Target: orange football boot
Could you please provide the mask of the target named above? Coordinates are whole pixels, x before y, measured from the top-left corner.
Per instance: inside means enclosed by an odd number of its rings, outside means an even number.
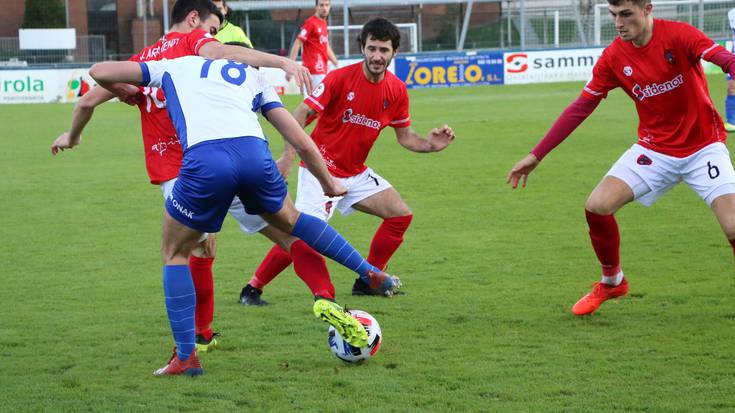
[[[607,300],[623,296],[627,294],[629,290],[629,285],[627,280],[624,277],[622,281],[618,286],[613,286],[599,282],[595,283],[591,292],[581,298],[572,308],[572,312],[576,315],[580,316],[590,314],[597,310],[601,304]]]
[[[167,365],[153,372],[154,376],[179,375],[184,374],[193,377],[203,374],[203,370],[196,354],[196,350],[194,350],[186,360],[182,361],[179,357],[175,347],[173,353]]]

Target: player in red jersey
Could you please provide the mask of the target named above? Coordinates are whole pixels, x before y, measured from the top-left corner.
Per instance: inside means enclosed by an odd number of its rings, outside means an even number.
[[[576,100],[566,109],[539,144],[508,173],[508,181],[515,189],[521,180],[524,187],[528,176],[545,156],[590,115],[610,90],[620,86],[635,102],[639,117],[638,140],[614,165],[588,198],[585,209],[592,245],[602,266],[602,280],[572,307],[574,315],[592,314],[605,300],[628,294],[628,283],[621,268],[619,255],[620,237],[614,215],[620,208],[634,200],[648,206],[679,182],[684,181],[710,206],[735,252],[735,172],[725,143],[726,135],[723,124],[709,96],[707,83],[699,60],[704,59],[716,64],[729,74],[735,74],[735,56],[688,24],[653,18],[651,0],[607,0],[619,35],[605,50],[593,69],[593,77]]]
[[[382,270],[400,245],[413,216],[411,210],[391,184],[364,163],[381,130],[388,126],[394,127],[398,143],[412,152],[438,152],[447,147],[454,138],[453,130],[447,125],[432,130],[425,140],[410,128],[409,99],[405,84],[387,69],[397,52],[400,41],[400,33],[394,24],[385,19],[377,18],[364,25],[359,39],[364,60],[329,73],[324,80],[305,101],[296,108],[294,116],[303,128],[308,120],[318,114],[319,120],[311,135],[321,152],[332,175],[349,190],[344,197],[330,198],[324,196],[315,177],[302,166],[299,171],[296,206],[300,211],[328,220],[336,209],[346,216],[356,210],[380,217],[384,220],[372,240],[368,261]],[[241,293],[241,297],[251,296],[259,301],[263,287],[291,263],[291,255],[280,246],[274,246]],[[386,295],[357,278],[353,288],[354,295]],[[284,158],[293,160],[293,151],[287,146]]]
[[[291,60],[296,60],[300,49],[302,50],[302,61],[304,66],[308,69],[311,74],[312,83],[313,87],[317,87],[322,81],[328,72],[328,61],[332,63],[334,66],[338,66],[338,61],[329,44],[327,20],[331,7],[331,0],[315,0],[315,14],[306,19],[301,28],[291,48],[289,56]]]
[[[170,59],[190,55],[198,55],[213,59],[225,58],[259,66],[280,67],[289,74],[296,77],[299,83],[310,83],[308,71],[291,60],[235,46],[222,45],[213,38],[222,20],[221,12],[208,0],[178,0],[172,9],[172,28],[157,43],[144,49],[130,60],[143,61]],[[175,130],[168,116],[162,91],[155,88],[142,88],[140,94],[134,86],[132,93],[120,85],[119,91],[127,102],[136,101],[140,110],[147,171],[152,184],[160,185],[165,198],[170,193],[181,166],[182,152]],[[199,351],[207,351],[216,344],[211,327],[213,316],[213,290],[212,267],[215,249],[214,236],[210,236],[194,249],[190,262],[190,267],[197,293],[196,326]],[[81,98],[75,107],[70,130],[57,138],[50,148],[54,154],[77,145],[81,140],[81,132],[92,116],[96,106],[113,98],[113,94],[102,87],[96,87]]]

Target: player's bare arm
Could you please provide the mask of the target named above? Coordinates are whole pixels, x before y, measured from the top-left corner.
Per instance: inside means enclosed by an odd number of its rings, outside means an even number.
[[[298,86],[305,85],[310,91],[312,86],[309,70],[292,60],[282,57],[238,46],[226,45],[216,42],[208,42],[200,47],[199,54],[202,57],[215,60],[220,59],[233,60],[253,66],[279,68],[286,72],[287,77],[294,77]]]
[[[296,152],[292,145],[285,141],[282,155],[276,162],[280,172],[284,177],[284,179],[288,177],[292,168],[296,156]],[[318,114],[313,108],[301,102],[293,112],[293,116],[301,128],[305,128],[307,121]]]
[[[296,60],[300,51],[302,46],[302,42],[300,39],[296,38],[290,50],[289,55],[289,59],[292,61],[296,62]],[[287,73],[286,78],[287,81],[290,81],[292,77],[291,75]]]
[[[520,181],[522,180],[522,187],[525,187],[527,182],[528,176],[538,165],[540,161],[534,154],[529,154],[518,162],[507,175],[507,183],[510,183],[513,189],[517,188]]]
[[[71,124],[68,132],[64,132],[52,143],[51,152],[54,155],[61,151],[73,148],[81,142],[82,132],[87,123],[91,120],[95,109],[98,105],[107,101],[115,97],[115,94],[102,87],[95,87],[79,99],[75,106],[73,111]]]
[[[339,196],[343,195],[347,192],[345,188],[333,179],[329,173],[322,157],[313,141],[304,131],[299,124],[287,110],[283,108],[276,108],[269,111],[267,115],[268,120],[279,132],[293,148],[304,162],[307,168],[319,181],[326,196]]]
[[[513,189],[518,188],[518,184],[522,179],[522,186],[525,187],[527,182],[528,176],[536,167],[545,156],[568,137],[598,106],[602,98],[600,97],[589,98],[582,95],[570,104],[562,113],[540,142],[533,149],[530,154],[525,157],[516,164],[507,175],[507,183],[511,184]]]
[[[327,50],[328,58],[332,64],[336,67],[339,66],[339,62],[336,56],[331,47],[331,45],[327,44]]]
[[[104,62],[93,65],[89,72],[90,76],[101,86],[109,90],[114,87],[114,84],[119,82],[126,83],[133,85],[140,85],[143,81],[144,77],[143,72],[139,63],[127,61],[125,62]]]
[[[395,130],[396,136],[398,141],[402,146],[411,151],[420,153],[437,152],[446,148],[455,138],[452,128],[445,124],[441,127],[432,129],[426,138],[419,136],[411,127],[397,128]]]
[[[84,128],[91,119],[95,108],[99,105],[117,96],[123,102],[129,105],[136,105],[140,97],[140,93],[137,87],[127,84],[121,83],[111,84],[111,91],[101,87],[94,87],[91,91],[80,98],[77,102],[72,113],[72,119],[69,131],[61,134],[53,143],[51,147],[51,151],[54,155],[61,151],[72,148],[81,142],[81,135]]]
[[[318,115],[316,111],[308,105],[302,102],[301,102],[293,112],[293,116],[300,126],[304,129],[307,125],[307,121],[316,115]]]

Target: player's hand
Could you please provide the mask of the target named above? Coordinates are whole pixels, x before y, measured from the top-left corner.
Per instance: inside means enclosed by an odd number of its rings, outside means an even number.
[[[287,180],[291,172],[293,163],[293,159],[287,159],[282,156],[276,161],[276,165],[278,169],[279,173],[280,173],[284,180]]]
[[[111,86],[111,91],[116,94],[120,101],[125,103],[131,106],[135,106],[139,103],[143,96],[138,87],[129,84],[123,83],[116,83]]]
[[[437,152],[442,150],[448,146],[455,138],[454,131],[446,124],[441,127],[433,129],[429,134],[428,139],[432,151]]]
[[[507,175],[507,183],[510,183],[513,189],[517,188],[520,180],[522,179],[522,186],[525,187],[527,180],[529,174],[537,167],[540,162],[534,154],[529,154],[515,165]]]
[[[340,183],[333,179],[332,180],[332,184],[330,188],[326,189],[325,188],[324,194],[329,197],[339,197],[344,196],[347,192],[347,188],[345,187]]]
[[[306,88],[306,90],[311,91],[312,90],[312,86],[310,73],[308,69],[297,62],[294,61],[287,58],[283,58],[283,63],[281,68],[286,72],[286,78],[289,82],[291,78],[294,78],[298,87],[301,89]]]
[[[81,135],[76,139],[72,139],[68,132],[63,132],[52,144],[51,149],[51,153],[54,155],[66,149],[70,149],[77,145],[81,142]]]

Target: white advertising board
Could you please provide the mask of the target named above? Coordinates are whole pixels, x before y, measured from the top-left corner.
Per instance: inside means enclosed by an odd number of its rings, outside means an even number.
[[[96,83],[88,76],[88,69],[63,69],[59,70],[0,70],[0,103],[36,103],[59,102],[73,102],[90,89]]]
[[[585,81],[590,79],[592,75],[592,69],[605,48],[587,48],[581,49],[536,51],[504,53],[505,70],[504,70],[505,84],[518,84],[575,81]]]
[[[76,49],[76,31],[73,27],[68,29],[19,29],[19,46],[21,50],[26,50],[30,49],[39,50],[53,50],[64,49],[71,50]]]

